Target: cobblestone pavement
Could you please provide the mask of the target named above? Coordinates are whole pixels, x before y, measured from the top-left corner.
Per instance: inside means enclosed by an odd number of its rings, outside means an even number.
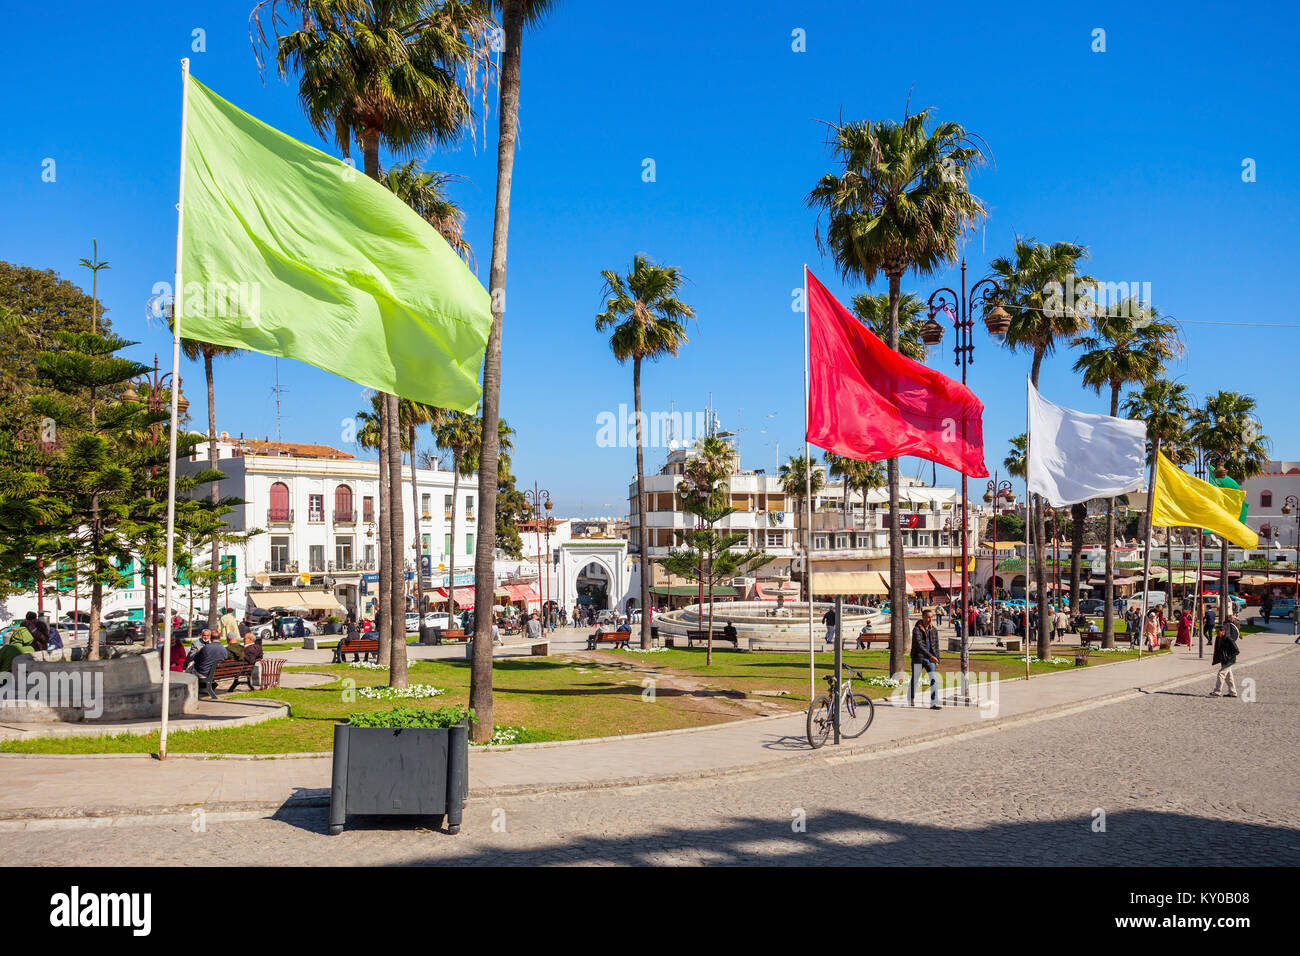
[[[641,788],[471,802],[458,837],[425,829],[409,818],[354,819],[343,836],[327,837],[325,809],[286,811],[277,818],[207,823],[205,833],[177,823],[7,833],[2,837],[8,865],[559,864],[1266,864],[1300,865],[1300,787],[1294,770],[1300,748],[1294,732],[1300,697],[1300,655],[1288,655],[1238,673],[1257,700],[1207,698],[1209,679],[1068,715],[893,754],[813,764],[787,771]]]

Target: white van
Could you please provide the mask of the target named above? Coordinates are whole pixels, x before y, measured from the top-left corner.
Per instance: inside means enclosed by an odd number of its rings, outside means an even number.
[[[1167,603],[1168,596],[1167,592],[1163,591],[1150,591],[1147,596],[1147,609],[1149,610],[1163,606]],[[1125,608],[1141,612],[1143,608],[1143,599],[1141,593],[1129,599]]]

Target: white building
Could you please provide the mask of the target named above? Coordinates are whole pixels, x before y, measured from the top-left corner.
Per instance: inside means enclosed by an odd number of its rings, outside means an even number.
[[[230,603],[239,608],[245,599],[258,606],[294,601],[280,592],[299,591],[300,604],[310,609],[341,606],[363,616],[376,597],[379,565],[378,547],[379,493],[378,462],[363,460],[325,445],[232,439],[224,432],[218,444],[221,494],[246,501],[224,519],[237,534],[260,528],[235,555],[235,584],[230,587]],[[453,473],[435,468],[416,468],[418,514],[413,514],[409,468],[402,469],[404,568],[408,582],[414,582],[416,533],[424,558],[423,579],[426,601],[445,599],[447,575],[454,562],[457,588],[472,586],[477,520],[477,479],[463,476],[453,502]],[[182,468],[194,471],[207,467],[207,442],[203,442]]]

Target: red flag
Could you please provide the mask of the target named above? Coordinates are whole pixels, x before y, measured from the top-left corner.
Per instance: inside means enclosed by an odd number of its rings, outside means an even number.
[[[844,307],[807,271],[807,282],[810,361],[810,392],[807,439],[825,450],[857,460],[878,460],[902,456],[913,456],[944,464],[971,477],[987,477],[982,444],[982,403],[966,386],[892,350]]]

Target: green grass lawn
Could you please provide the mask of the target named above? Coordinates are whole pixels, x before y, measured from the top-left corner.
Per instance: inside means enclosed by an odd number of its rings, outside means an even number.
[[[497,660],[494,666],[495,725],[523,728],[515,743],[608,736],[700,726],[753,715],[754,711],[725,703],[718,693],[764,700],[773,709],[804,710],[808,702],[807,656],[788,653],[749,653],[715,650],[713,666],[705,665],[705,649],[676,649],[650,655],[615,650],[595,652],[585,661],[569,656]],[[280,699],[290,705],[292,715],[247,727],[202,731],[175,731],[168,735],[170,753],[267,754],[331,751],[334,724],[355,712],[385,710],[398,705],[436,707],[448,704],[468,705],[470,664],[459,659],[410,663],[410,684],[429,684],[447,692],[434,698],[374,701],[356,695],[364,687],[387,685],[387,671],[339,665],[301,665],[286,670],[332,674],[336,681],[312,688],[267,690],[231,696]],[[158,734],[46,738],[0,743],[0,752],[51,753],[150,753],[158,750]],[[1017,653],[972,652],[971,671],[998,674],[1002,680],[1022,677],[1025,665]],[[843,659],[868,675],[888,675],[888,649],[844,652]],[[832,654],[818,651],[818,694],[825,688],[819,677],[830,672]],[[1031,663],[1032,675],[1072,669],[1073,653],[1062,651],[1071,658],[1070,666]],[[1136,656],[1135,651],[1091,656],[1090,665]],[[668,686],[674,677],[698,686],[707,697]],[[643,701],[643,680],[656,677],[654,702]],[[959,654],[943,656],[942,671],[960,670]],[[890,688],[859,684],[860,689],[875,697],[888,696]]]

